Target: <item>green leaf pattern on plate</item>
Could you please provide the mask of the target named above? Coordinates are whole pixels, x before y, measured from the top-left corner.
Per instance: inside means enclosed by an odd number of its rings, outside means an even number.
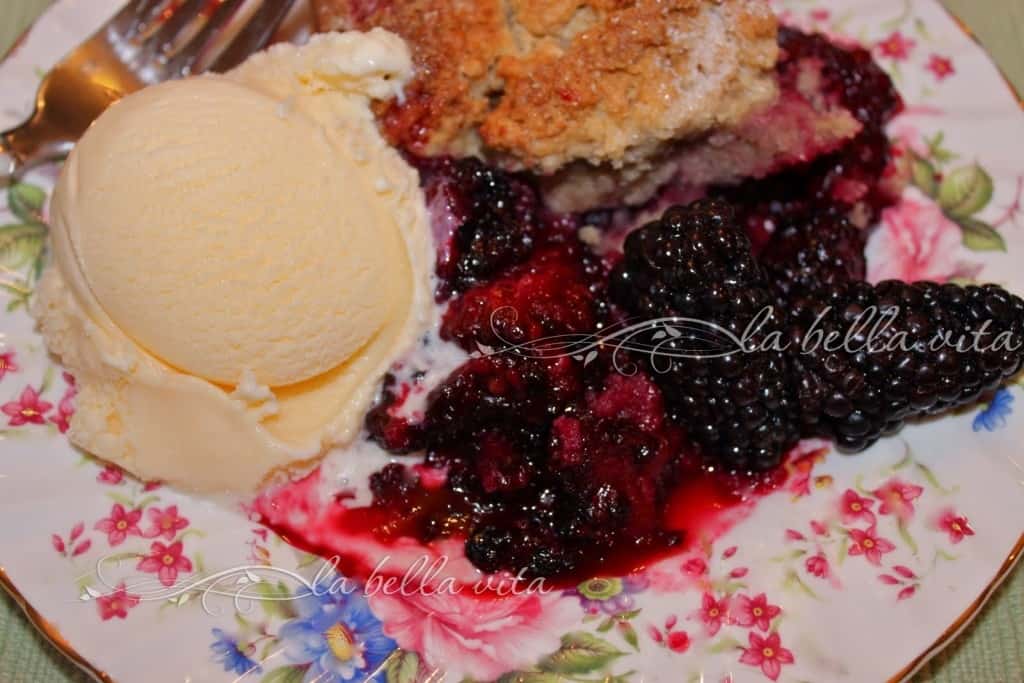
[[[943,179],[938,189],[938,202],[950,218],[962,220],[973,216],[988,206],[994,192],[994,184],[990,175],[978,164],[956,168]]]
[[[999,231],[997,226],[978,217],[991,204],[996,190],[991,174],[979,163],[958,166],[951,169],[946,168],[959,157],[945,147],[945,134],[941,132],[923,139],[928,151],[924,154],[910,150],[909,172],[911,184],[936,202],[946,217],[960,227],[964,247],[973,252],[1007,252],[1006,241]]]
[[[625,653],[617,649],[609,643],[595,635],[585,632],[575,632],[563,636],[561,649],[543,660],[540,666],[541,670],[567,674],[588,673],[602,669],[616,659],[622,657]]]
[[[386,679],[387,683],[417,683],[420,669],[420,660],[417,653],[397,650],[393,654],[386,670]]]
[[[43,269],[48,229],[45,223],[43,210],[46,200],[46,193],[41,187],[26,183],[15,183],[7,188],[7,209],[17,221],[0,226],[0,288],[10,296],[5,309],[9,312],[26,307]]]

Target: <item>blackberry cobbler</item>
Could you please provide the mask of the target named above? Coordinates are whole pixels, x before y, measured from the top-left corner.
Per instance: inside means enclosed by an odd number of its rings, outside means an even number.
[[[882,210],[897,200],[903,185],[884,127],[903,105],[892,83],[866,50],[788,28],[776,32],[761,2],[591,2],[586,21],[573,13],[547,24],[525,9],[510,26],[483,1],[465,33],[444,39],[459,42],[463,61],[444,62],[445,46],[428,38],[416,12],[437,5],[441,24],[459,19],[453,2],[368,3],[322,0],[320,17],[331,26],[394,28],[411,42],[426,66],[408,100],[380,112],[384,126],[419,168],[438,242],[436,299],[445,310],[438,334],[469,358],[430,390],[419,410],[406,409],[420,377],[390,377],[366,423],[369,438],[400,459],[372,475],[371,531],[381,536],[464,540],[465,556],[479,569],[564,579],[630,569],[690,541],[696,518],[781,483],[784,457],[805,437],[828,438],[842,450],[861,451],[910,420],[973,402],[1021,370],[1022,352],[985,341],[1024,341],[1024,301],[998,287],[865,281],[865,243]],[[670,101],[655,112],[637,111],[627,127],[638,145],[600,144],[613,131],[591,127],[598,110],[622,132],[613,103],[586,101],[589,74],[571,92],[534,80],[557,64],[576,74],[580,60],[596,59],[601,78],[618,78],[612,58],[593,41],[611,39],[612,26],[647,21],[646,48],[662,55],[681,48],[661,39],[676,25],[702,26],[709,15],[731,15],[740,45],[705,76],[717,89],[750,88],[719,122],[684,120]],[[879,341],[907,340],[881,352],[804,346],[810,331],[858,338],[858,317],[870,310],[893,314]],[[663,354],[597,343],[578,355],[535,353],[547,339],[586,340],[640,321],[637,339]],[[643,326],[644,321],[699,319],[740,337],[755,324],[746,348],[702,358],[684,352],[707,342],[706,328]],[[969,336],[990,320],[972,350],[926,348],[935,335]],[[642,62],[638,77],[666,83],[665,62]],[[559,100],[560,124],[544,119],[546,93]],[[302,527],[283,523],[284,533],[302,539]],[[699,200],[665,209],[680,197]],[[477,31],[503,37],[482,42]]]

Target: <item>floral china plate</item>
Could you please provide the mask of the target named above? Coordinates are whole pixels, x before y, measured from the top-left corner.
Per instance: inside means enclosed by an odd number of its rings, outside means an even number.
[[[57,647],[102,681],[386,682],[637,683],[708,681],[900,681],[955,637],[1010,571],[1024,548],[1024,422],[1019,385],[999,392],[988,405],[942,420],[915,426],[858,457],[845,457],[811,443],[790,462],[786,486],[736,514],[716,537],[626,579],[592,579],[570,590],[518,592],[504,600],[482,600],[454,591],[346,591],[320,559],[297,552],[239,511],[142,484],[73,450],[62,436],[74,408],[75,382],[50,360],[25,310],[45,256],[47,200],[57,170],[44,169],[8,189],[0,205],[0,559],[0,579]],[[909,106],[890,129],[916,180],[901,203],[887,211],[868,248],[871,278],[985,280],[1024,293],[1024,275],[1015,261],[1024,250],[1024,174],[1014,142],[1024,138],[1024,116],[1017,100],[985,55],[936,2],[910,3],[788,0],[779,9],[790,23],[855,39],[868,46],[896,81]],[[63,0],[55,4],[0,69],[0,130],[27,114],[41,73],[115,10],[117,0]]]

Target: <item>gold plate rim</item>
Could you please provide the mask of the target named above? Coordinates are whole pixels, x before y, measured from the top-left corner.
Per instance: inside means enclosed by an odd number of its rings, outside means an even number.
[[[1024,111],[1024,95],[1018,89],[1002,66],[994,60],[990,52],[988,51],[974,32],[960,17],[953,12],[941,1],[936,2],[942,9],[965,35],[985,54],[991,64],[997,71],[1007,87],[1016,100],[1020,108]]]
[[[29,621],[46,639],[51,645],[96,680],[102,683],[114,683],[113,679],[107,674],[98,668],[73,648],[56,627],[43,617],[20,592],[3,567],[0,567],[0,585],[11,597],[24,613]]]
[[[975,619],[988,602],[991,597],[1012,573],[1016,565],[1024,556],[1024,533],[1022,533],[1016,545],[993,579],[970,605],[939,637],[936,641],[894,676],[888,679],[888,683],[902,683],[918,672],[929,661],[938,654],[960,635],[963,630]]]

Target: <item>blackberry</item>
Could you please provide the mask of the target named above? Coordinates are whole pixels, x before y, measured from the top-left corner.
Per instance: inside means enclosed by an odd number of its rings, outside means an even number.
[[[488,489],[486,475],[479,475],[477,488],[469,481],[452,484],[475,498],[474,506],[480,513],[466,543],[467,557],[486,572],[500,569],[523,570],[530,576],[563,575],[579,568],[581,563],[599,561],[620,551],[670,547],[679,541],[678,535],[662,530],[662,515],[668,492],[685,465],[682,432],[666,422],[660,389],[648,378],[640,373],[630,377],[610,375],[600,389],[590,391],[581,405],[552,421],[550,440],[543,454],[529,462],[529,479],[511,488]],[[487,444],[476,461],[492,469],[496,454],[508,450],[502,445]]]
[[[586,557],[587,549],[583,539],[569,539],[547,526],[522,516],[514,518],[483,522],[473,529],[465,543],[466,556],[477,568],[489,573],[508,570],[530,577],[564,576],[576,571]]]
[[[550,577],[595,570],[610,557],[639,552],[655,553],[680,542],[679,533],[665,531],[662,517],[670,490],[685,472],[697,468],[696,458],[688,457],[683,430],[666,419],[661,389],[643,372],[626,377],[612,372],[610,359],[602,357],[584,367],[568,358],[542,361],[507,355],[471,359],[429,396],[422,432],[427,452],[426,463],[413,472],[395,463],[370,477],[375,506],[401,510],[399,529],[425,541],[464,533],[467,558],[484,571],[509,570],[531,576]]]
[[[599,287],[595,270],[600,267],[586,254],[583,244],[557,244],[538,250],[527,263],[512,269],[508,274],[491,282],[473,288],[451,302],[442,322],[441,338],[456,342],[470,352],[477,350],[480,345],[497,348],[521,344],[550,336],[570,334],[587,334],[596,329],[601,308],[595,295]]]
[[[400,402],[400,398],[396,392],[396,377],[390,373],[384,379],[381,396],[376,404],[368,413],[365,420],[365,426],[370,438],[391,453],[406,454],[422,449],[424,445],[424,437],[422,425],[394,413]]]
[[[1024,301],[995,285],[961,287],[927,282],[912,283],[889,281],[873,286],[863,283],[849,283],[835,287],[824,296],[794,300],[789,312],[793,378],[799,389],[804,434],[832,438],[843,450],[858,451],[867,448],[884,435],[899,430],[908,419],[938,414],[976,402],[982,395],[992,391],[1021,369],[1024,343]],[[832,335],[843,344],[839,350],[824,342]]]
[[[801,437],[828,437],[844,450],[862,450],[911,419],[940,413],[973,403],[1018,372],[1024,361],[1024,301],[995,285],[961,287],[953,284],[851,281],[847,262],[827,258],[806,270],[798,257],[796,266],[783,264],[780,289],[784,306],[765,319],[747,350],[717,358],[672,358],[668,371],[656,375],[673,416],[711,456],[732,470],[770,470]],[[626,240],[624,259],[612,274],[612,295],[627,311],[648,317],[683,316],[717,324],[739,338],[759,310],[772,302],[766,278],[751,256],[750,246],[725,204],[703,201],[684,209],[676,207]],[[784,246],[792,241],[799,256],[814,239],[802,233],[781,233],[779,254],[790,253]],[[843,245],[854,238],[847,225],[821,243]],[[689,348],[699,340],[685,335],[665,349]],[[654,369],[659,358],[653,354],[646,362]]]
[[[431,214],[431,220],[440,245],[437,272],[442,282],[440,296],[444,298],[489,280],[510,267],[525,261],[533,251],[541,222],[542,206],[537,192],[525,177],[486,166],[479,159],[412,160],[419,166]]]
[[[457,255],[454,280],[463,288],[486,279],[510,265],[523,261],[533,251],[537,200],[528,186],[503,172],[487,167],[475,160],[459,162],[457,178],[466,188],[469,201],[467,218],[455,233],[455,248]]]
[[[370,476],[369,483],[376,505],[390,505],[404,501],[415,488],[415,482],[402,464],[393,463],[374,473]]]
[[[472,531],[465,543],[465,550],[467,558],[479,569],[487,573],[495,573],[499,571],[509,563],[522,564],[514,560],[519,554],[519,550],[522,546],[518,535],[507,529],[503,529],[492,525],[482,525]]]
[[[822,156],[807,164],[786,169],[760,179],[748,180],[735,187],[712,188],[711,195],[723,198],[734,205],[739,219],[759,247],[763,246],[777,226],[820,212],[832,212],[844,214],[859,228],[867,229],[876,224],[883,210],[898,201],[898,193],[894,193],[886,182],[891,162],[891,142],[884,132],[866,129],[836,152]]]
[[[784,451],[799,439],[797,410],[787,385],[787,361],[782,351],[762,348],[767,337],[780,331],[782,323],[773,305],[774,298],[762,267],[754,260],[749,240],[736,223],[731,206],[716,200],[705,200],[688,206],[669,209],[662,218],[629,235],[624,245],[624,258],[611,274],[611,298],[631,314],[649,319],[670,318],[703,321],[698,328],[669,321],[667,327],[655,324],[648,339],[653,344],[660,329],[672,330],[675,336],[661,343],[662,354],[653,352],[644,359],[665,394],[671,412],[688,426],[691,437],[733,470],[764,470],[779,465]],[[708,323],[728,331],[733,339],[722,340],[727,348],[707,347]],[[745,340],[749,348],[739,350],[732,340],[742,340],[760,315],[762,324]]]
[[[712,188],[712,194],[726,198],[735,205],[739,219],[754,239],[756,249],[760,248],[776,226],[826,210],[846,214],[857,227],[866,228],[876,223],[883,209],[895,203],[899,195],[891,175],[891,144],[884,127],[903,107],[902,100],[891,79],[865,48],[836,45],[824,36],[784,27],[779,32],[781,56],[776,68],[784,92],[803,93],[811,72],[816,83],[814,97],[847,109],[863,126],[862,131],[836,151],[819,157],[805,164],[783,170],[760,179],[749,180],[735,187]]]
[[[822,34],[807,33],[792,27],[782,26],[779,31],[778,41],[783,55],[777,67],[784,82],[790,84],[800,76],[799,65],[807,60],[813,60],[820,68],[822,94],[840,101],[863,125],[874,128],[881,128],[902,109],[902,100],[890,77],[877,63],[868,49],[855,46],[840,46]]]
[[[484,434],[501,434],[522,450],[539,451],[546,442],[549,423],[577,400],[583,390],[578,366],[567,358],[550,361],[531,360],[507,354],[472,359],[462,366],[428,397],[424,426],[428,451],[451,453],[452,457],[472,456],[478,451]]]
[[[835,212],[818,212],[806,217],[800,217],[778,227],[759,257],[780,298],[780,303],[797,296],[804,296],[845,282],[865,280],[866,275],[866,262],[864,251],[866,244],[866,232],[854,226],[843,216]]]

